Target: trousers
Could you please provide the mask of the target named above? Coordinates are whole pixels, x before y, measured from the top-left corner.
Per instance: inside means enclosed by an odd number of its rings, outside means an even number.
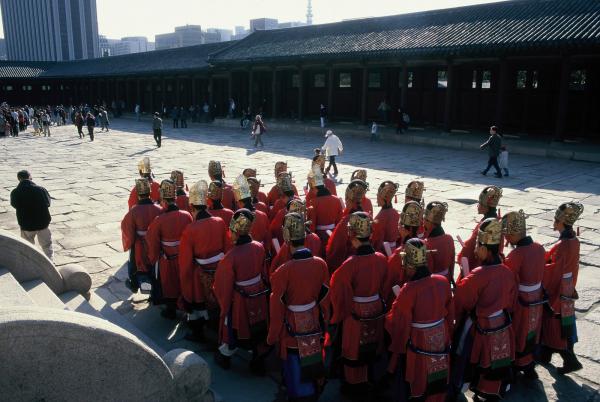
[[[497,159],[498,158],[494,156],[490,156],[489,158],[487,167],[485,168],[483,172],[486,173],[487,173],[492,166],[495,168],[496,172],[497,175],[500,176],[502,175]]]
[[[156,141],[157,147],[161,147],[162,135],[162,130],[160,129],[154,129],[154,140]]]
[[[44,253],[48,258],[52,260],[53,256],[52,237],[49,228],[46,228],[41,230],[35,231],[29,231],[21,230],[21,237],[26,240],[35,245],[35,238],[37,235],[39,245],[40,245]]]

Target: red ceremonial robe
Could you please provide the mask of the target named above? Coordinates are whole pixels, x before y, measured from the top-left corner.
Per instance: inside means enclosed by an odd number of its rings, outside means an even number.
[[[504,392],[504,388],[511,374],[507,371],[502,379],[491,379],[486,375],[490,372],[509,368],[515,357],[515,337],[512,325],[506,326],[508,322],[504,312],[512,312],[517,296],[517,282],[514,274],[497,258],[492,265],[481,266],[473,270],[465,277],[457,281],[455,292],[455,308],[457,323],[473,311],[476,317],[476,321],[469,329],[470,334],[473,338],[473,342],[469,362],[476,366],[475,376],[470,383],[477,393],[489,396],[494,395],[500,398]],[[490,330],[505,328],[494,332],[482,333]],[[495,374],[494,378],[503,377]]]
[[[258,210],[252,212],[256,215],[252,225],[250,233],[252,237],[252,239],[261,243],[262,243],[267,253],[271,254],[272,247],[272,243],[271,238],[269,227],[269,220],[266,214]]]
[[[454,279],[455,253],[454,241],[451,235],[445,233],[441,226],[437,226],[425,237],[424,242],[428,250],[432,250],[432,252],[428,253],[428,266],[431,273],[442,275],[450,281]]]
[[[147,231],[154,218],[160,215],[164,211],[159,205],[155,204],[149,199],[142,199],[128,211],[121,222],[122,242],[124,251],[128,251],[133,247],[135,251],[135,261],[138,272],[148,273],[151,268],[151,264],[148,257],[148,249],[146,239]]]
[[[237,206],[233,192],[232,186],[224,182],[223,181],[222,193],[222,197],[221,202],[224,207],[235,211]]]
[[[568,341],[574,334],[575,317],[574,306],[574,300],[577,296],[575,288],[577,283],[579,263],[580,243],[574,233],[564,231],[559,240],[546,255],[546,262],[543,278],[543,286],[549,299],[548,304],[552,312],[545,310],[543,316],[541,344],[555,351],[562,351],[567,349]]]
[[[317,188],[313,186],[305,196],[305,201],[307,208],[313,205],[312,204],[312,203],[317,196]],[[337,197],[337,192],[335,182],[329,178],[324,178],[324,185],[326,189],[330,192],[330,194]]]
[[[364,196],[361,201],[361,209],[371,217],[373,217],[373,208],[371,200],[365,196]]]
[[[403,286],[395,300],[390,311],[387,315],[385,328],[390,336],[391,342],[389,349],[392,354],[388,368],[389,373],[395,372],[399,356],[406,355],[406,365],[402,369],[404,380],[410,384],[411,398],[427,396],[426,401],[444,401],[446,397],[446,388],[449,378],[449,349],[453,331],[454,309],[452,294],[449,283],[443,276],[431,275],[428,270],[416,272],[414,277]]]
[[[255,209],[260,211],[268,215],[269,209],[264,202],[259,201],[258,197],[253,200],[253,205]]]
[[[270,207],[274,206],[275,202],[281,197],[279,187],[275,184],[267,194],[266,203],[267,206]],[[295,195],[298,196],[298,192],[296,186],[292,183],[292,188],[294,192]]]
[[[229,232],[222,219],[218,217],[214,217],[205,212],[199,212],[200,218],[191,223],[184,231],[181,238],[179,253],[180,279],[182,298],[187,310],[193,309],[216,308],[217,304],[212,289],[215,272],[220,261],[230,246]]]
[[[189,204],[189,198],[187,194],[182,190],[178,190],[176,201],[176,204],[180,210],[185,211],[187,211],[191,213],[191,207]]]
[[[264,192],[260,191],[258,191],[256,199],[257,197],[258,201],[266,205],[267,205],[267,196]]]
[[[544,299],[542,284],[545,262],[545,250],[540,244],[536,243],[530,237],[526,237],[517,243],[516,248],[509,253],[504,262],[507,267],[514,273],[518,281],[518,297],[514,309],[513,322],[515,334],[516,352],[516,358],[515,366],[523,368],[529,366],[533,361],[533,350],[539,342],[542,322],[543,305],[538,303]]]
[[[386,300],[388,304],[394,301],[395,296],[390,290],[395,286],[402,287],[406,283],[408,279],[405,272],[403,268],[403,259],[400,254],[404,249],[404,245],[402,244],[393,251],[391,256],[388,259],[388,271],[387,284],[386,288],[390,289],[389,293],[385,295]]]
[[[160,198],[160,185],[158,182],[154,181],[150,177],[150,188],[151,190],[150,195],[150,199],[154,202],[159,202]],[[128,205],[129,209],[130,209],[138,203],[138,197],[136,187],[134,186],[131,191],[128,201]]]
[[[219,217],[223,220],[227,229],[229,228],[229,225],[231,220],[234,213],[233,211],[227,208],[225,208],[221,206],[221,208],[213,209],[209,209],[209,212],[212,216]]]
[[[322,245],[321,255],[325,255],[325,248],[328,243],[330,236],[342,217],[342,206],[338,198],[332,195],[317,196],[313,201],[313,205],[307,211],[308,218],[311,222],[311,231],[315,232],[319,237],[321,239]]]
[[[282,246],[284,241],[283,238],[283,231],[282,227],[284,218],[288,212],[287,208],[279,210],[275,216],[271,219],[270,226],[270,230],[271,238],[275,241],[276,239],[280,247]]]
[[[251,326],[265,324],[268,320],[268,293],[253,297],[247,297],[260,294],[266,290],[265,251],[263,245],[247,236],[239,237],[237,244],[230,250],[219,264],[216,274],[213,288],[220,307],[219,343],[229,345],[232,350],[239,340],[251,340]],[[261,339],[252,339],[254,345]]]
[[[464,245],[459,253],[457,257],[457,261],[460,265],[462,257],[467,257],[469,264],[469,269],[474,269],[472,268],[482,265],[475,254],[475,247],[477,244],[477,239],[479,228],[482,222],[486,219],[491,217],[498,218],[495,208],[488,212],[477,224],[473,230],[469,239],[464,241]],[[502,236],[499,249],[500,254],[502,254],[503,250],[504,237]],[[462,277],[462,271],[459,275],[459,278]]]
[[[148,247],[149,261],[152,265],[158,263],[160,281],[162,298],[172,301],[176,301],[180,295],[180,276],[178,259],[180,239],[183,232],[187,225],[193,221],[191,214],[185,210],[180,210],[174,205],[168,207],[163,214],[156,217],[150,225],[147,233],[146,240]]]
[[[381,253],[377,253],[369,244],[357,248],[357,254],[348,258],[334,273],[331,280],[332,324],[339,324],[343,325],[341,345],[342,355],[345,361],[344,368],[344,376],[346,381],[351,384],[363,383],[368,381],[368,368],[376,356],[383,352],[385,305],[382,297],[389,292],[385,289],[388,269],[386,258]]]
[[[291,260],[292,256],[290,252],[289,247],[287,243],[283,243],[280,250],[273,259],[270,266],[269,271],[269,276],[282,265],[288,261]],[[321,241],[319,237],[314,233],[307,233],[304,243],[305,247],[310,250],[312,255],[316,257],[320,257],[321,247]]]
[[[399,237],[399,231],[398,224],[400,216],[397,210],[391,206],[383,207],[374,219],[373,228],[373,234],[371,240],[376,250],[385,254],[384,242],[390,243],[390,247],[392,251],[397,247],[396,241]]]

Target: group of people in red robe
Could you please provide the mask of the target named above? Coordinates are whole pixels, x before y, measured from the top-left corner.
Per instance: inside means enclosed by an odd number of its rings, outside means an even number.
[[[373,218],[366,170],[354,171],[343,200],[336,195],[335,183],[324,174],[325,158],[314,156],[302,201],[284,162],[275,164],[275,186],[265,195],[255,169],[247,168],[230,184],[225,183],[221,163],[210,160],[208,171],[210,182],[200,180],[187,191],[181,170],[173,171],[169,179],[154,183],[149,158],[144,158],[138,165],[140,175],[131,193],[129,209],[122,222],[123,248],[130,253],[128,285],[133,292],[147,292],[154,304],[164,304],[163,317],[174,320],[183,311],[189,330],[187,340],[206,342],[205,328],[212,325],[218,334],[217,363],[228,370],[239,348],[251,352],[250,371],[265,374],[265,359],[274,349],[281,359],[282,379],[290,401],[317,400],[330,377],[342,378],[342,392],[357,399],[391,389],[396,400],[453,401],[469,388],[477,401],[502,399],[516,378],[536,379],[535,363],[549,364],[553,353],[559,353],[565,363],[557,371],[564,374],[582,368],[573,350],[577,337],[574,309],[580,244],[572,227],[584,209],[578,202],[564,203],[557,209],[553,228],[560,233],[559,241],[548,253],[526,233],[526,215],[522,210],[499,216],[497,209],[503,190],[492,185],[483,189],[478,200],[478,211],[483,217],[466,241],[457,238],[463,249],[456,256],[454,238],[442,228],[449,205],[441,201],[423,202],[424,182],[414,180],[406,186],[404,205],[399,211],[392,206],[400,185],[386,180],[377,189],[378,214]],[[505,254],[505,243],[514,248]]]

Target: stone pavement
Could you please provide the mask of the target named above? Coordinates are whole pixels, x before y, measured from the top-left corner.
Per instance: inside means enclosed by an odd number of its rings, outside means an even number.
[[[249,148],[250,140],[246,131],[212,126],[191,125],[188,129],[165,129],[162,148],[155,149],[148,121],[138,122],[125,119],[113,119],[110,133],[98,133],[94,142],[79,139],[73,126],[53,128],[51,138],[37,137],[24,133],[18,138],[0,138],[0,227],[18,233],[15,213],[9,202],[10,191],[16,186],[16,171],[29,168],[35,182],[46,187],[53,198],[51,228],[55,244],[55,264],[79,263],[92,274],[94,288],[137,325],[152,328],[148,323],[156,323],[155,336],[161,336],[164,349],[179,347],[178,327],[159,318],[156,309],[132,299],[116,272],[123,268],[127,255],[123,252],[120,237],[120,222],[127,209],[127,197],[137,175],[137,160],[150,155],[157,181],[167,177],[173,168],[183,169],[188,184],[207,177],[207,166],[210,158],[223,161],[229,183],[245,167],[256,167],[267,190],[273,183],[273,165],[276,160],[286,160],[299,186],[303,186],[314,148],[323,145],[321,136],[294,134],[270,130],[264,139],[266,147],[258,152]],[[598,164],[511,154],[511,178],[482,177],[479,173],[487,158],[484,152],[438,148],[401,144],[370,143],[365,139],[344,137],[343,129],[337,131],[345,146],[344,155],[339,158],[340,176],[347,183],[353,169],[367,168],[371,187],[368,195],[374,200],[379,182],[390,179],[401,184],[401,190],[411,179],[422,178],[426,184],[425,199],[449,202],[449,211],[445,225],[448,232],[466,238],[476,222],[476,200],[482,186],[495,183],[505,189],[500,205],[502,212],[523,208],[530,216],[528,222],[533,238],[548,247],[557,239],[551,228],[554,209],[562,201],[579,200],[585,205],[585,213],[579,223],[582,252],[578,288],[580,298],[577,303],[579,339],[576,350],[584,364],[583,371],[564,377],[558,376],[552,367],[539,369],[541,381],[517,386],[507,399],[513,401],[537,400],[600,401],[600,344],[594,340],[600,329],[600,169]],[[226,374],[214,368],[213,388],[227,400],[238,401],[282,400],[275,383],[249,377],[241,367]],[[337,388],[331,384],[322,399],[328,401],[340,400]],[[211,363],[209,352],[205,348],[198,351]],[[338,191],[342,195],[346,186],[341,182]]]

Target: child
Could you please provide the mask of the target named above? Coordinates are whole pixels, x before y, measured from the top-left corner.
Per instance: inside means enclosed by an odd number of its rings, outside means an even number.
[[[40,126],[37,118],[34,117],[33,120],[34,137],[35,136],[39,136],[40,134]]]
[[[503,172],[505,177],[509,177],[508,162],[508,152],[506,146],[502,145],[500,149],[500,153],[498,157],[498,162],[499,166]]]

